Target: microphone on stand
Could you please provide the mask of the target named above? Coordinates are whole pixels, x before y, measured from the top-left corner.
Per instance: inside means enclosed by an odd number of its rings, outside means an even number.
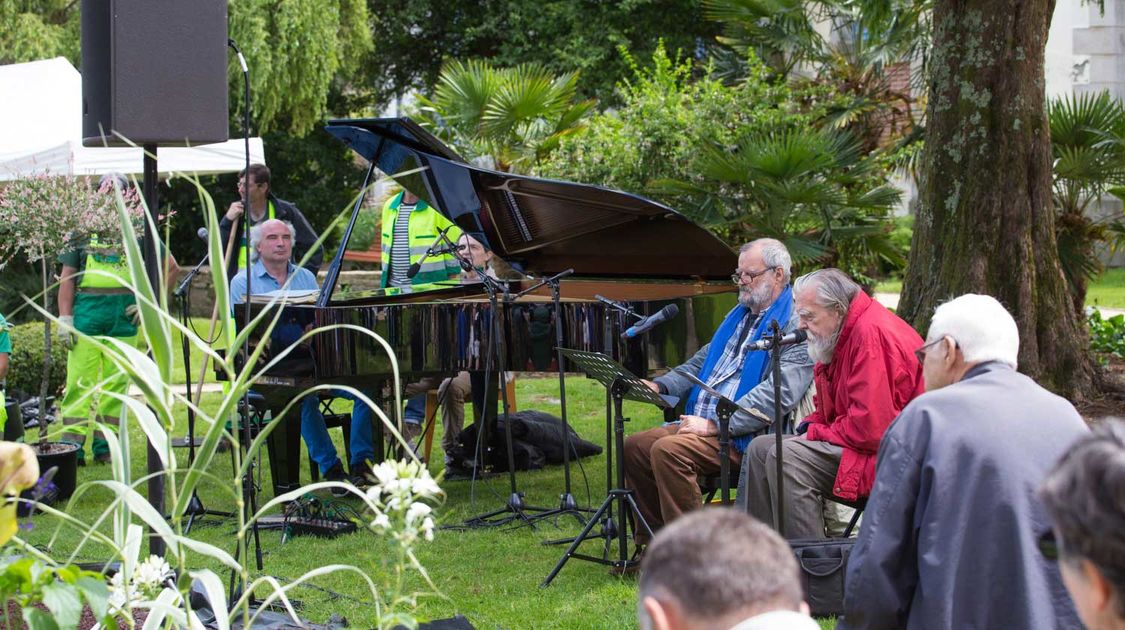
[[[779,341],[778,345],[782,346],[803,343],[808,337],[807,331],[803,330],[798,330],[783,336]],[[757,341],[752,342],[749,346],[749,350],[768,350],[774,347],[774,340],[771,336]]]
[[[643,319],[639,322],[622,333],[622,338],[632,338],[642,334],[650,330],[660,324],[678,315],[679,309],[676,304],[669,304],[656,313]]]
[[[451,226],[440,231],[434,242],[417,262],[411,264],[406,274],[408,278],[413,278],[420,272],[421,265],[428,257],[449,254],[453,253],[455,250],[450,247],[441,248],[436,250],[433,248],[446,238],[446,233]]]
[[[206,227],[202,227],[197,230],[197,237],[204,241],[208,241],[209,232]]]

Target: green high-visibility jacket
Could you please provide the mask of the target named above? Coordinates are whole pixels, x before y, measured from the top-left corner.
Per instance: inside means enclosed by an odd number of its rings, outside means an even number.
[[[422,262],[419,271],[410,281],[414,285],[444,281],[457,276],[461,271],[458,261],[452,254],[430,256],[421,261],[427,249],[432,246],[436,249],[444,247],[444,243],[434,244],[441,230],[450,228],[445,234],[451,242],[456,243],[463,232],[446,217],[420,199],[410,215],[408,228],[409,236],[410,260],[411,264]],[[381,287],[387,288],[390,277],[389,269],[390,265],[391,247],[394,236],[394,228],[403,195],[401,192],[385,202],[382,212],[381,245],[381,260],[382,270]]]

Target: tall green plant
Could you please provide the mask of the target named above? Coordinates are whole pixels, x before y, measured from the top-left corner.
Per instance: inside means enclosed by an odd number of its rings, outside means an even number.
[[[1084,306],[1089,281],[1102,271],[1102,264],[1098,256],[1098,246],[1114,238],[1114,234],[1125,234],[1120,228],[1121,214],[1115,213],[1102,217],[1093,215],[1103,195],[1125,184],[1125,107],[1107,92],[1064,96],[1048,102],[1048,120],[1050,127],[1053,159],[1053,200],[1056,212],[1056,229],[1060,260],[1076,309],[1081,310]]]
[[[425,126],[470,158],[491,157],[500,171],[527,172],[558,146],[560,140],[584,127],[583,120],[595,105],[593,100],[576,101],[577,72],[555,76],[540,65],[525,64],[509,68],[497,68],[477,59],[466,62],[451,61],[443,68],[433,95],[419,99],[421,106],[419,112]]]
[[[131,284],[139,307],[142,334],[150,353],[111,337],[86,337],[109,357],[141,392],[141,399],[120,395],[124,416],[137,423],[161,465],[168,498],[168,517],[155,510],[139,491],[150,477],[131,478],[129,430],[121,429],[110,443],[113,479],[83,483],[76,491],[72,502],[99,485],[110,490],[114,498],[93,523],[80,523],[62,511],[44,508],[64,526],[78,527],[83,541],[69,552],[68,562],[76,558],[87,544],[98,543],[109,546],[122,564],[122,578],[114,583],[111,610],[129,619],[134,607],[149,609],[149,624],[197,628],[199,622],[186,597],[191,580],[165,581],[168,572],[200,581],[209,599],[219,628],[230,628],[231,613],[242,617],[244,627],[250,627],[258,613],[251,613],[250,598],[268,590],[267,603],[277,601],[297,620],[288,591],[325,573],[350,572],[366,583],[380,611],[381,627],[405,622],[412,625],[406,600],[392,587],[381,591],[362,568],[333,563],[313,570],[284,586],[269,576],[252,579],[247,564],[247,544],[252,522],[267,512],[308,492],[340,486],[358,495],[373,517],[368,527],[378,532],[408,532],[400,544],[412,545],[432,534],[433,523],[424,504],[438,495],[437,485],[416,465],[396,468],[394,475],[384,472],[375,489],[364,492],[342,482],[320,482],[273,498],[251,514],[240,512],[235,536],[237,552],[233,553],[194,539],[184,532],[188,505],[199,483],[210,478],[238,505],[243,501],[243,482],[270,433],[295,410],[302,396],[329,389],[346,390],[371,406],[397,440],[405,443],[383,411],[361,392],[346,386],[319,385],[297,395],[249,444],[240,444],[240,435],[230,433],[224,425],[253,383],[288,355],[289,350],[278,352],[269,363],[259,365],[266,344],[256,346],[240,369],[235,352],[220,357],[208,343],[178,321],[169,308],[163,273],[156,287],[149,283],[132,223],[119,198],[118,211]],[[225,376],[232,387],[213,414],[197,406],[171,381],[174,333],[185,336],[198,352],[208,356]],[[176,428],[173,408],[190,405],[202,430],[202,443],[193,462],[185,466],[176,456],[169,437]],[[252,335],[267,339],[279,320],[286,298],[280,294],[261,306],[259,313],[239,330],[229,347],[241,347]],[[200,554],[230,570],[244,587],[238,600],[228,603],[221,580],[212,570],[191,567],[188,553]],[[220,478],[208,472],[222,438],[232,440],[236,475]],[[307,331],[298,344],[329,330],[370,337],[390,354],[395,384],[400,382],[390,346],[371,331],[351,324]],[[225,267],[217,264],[211,270],[216,302],[221,312],[232,312]],[[140,558],[144,524],[168,546],[164,561]],[[210,197],[203,193],[206,220],[211,235],[208,244],[212,259],[221,259],[217,214]],[[427,577],[408,548],[403,558]],[[17,536],[12,540],[28,553],[31,549]],[[100,530],[105,522],[113,524],[110,536]],[[401,394],[396,388],[396,408],[401,408]]]

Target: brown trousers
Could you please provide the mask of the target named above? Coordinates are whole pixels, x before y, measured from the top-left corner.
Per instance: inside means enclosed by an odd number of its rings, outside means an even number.
[[[693,434],[678,434],[678,424],[658,427],[628,436],[625,441],[623,461],[625,467],[626,487],[633,490],[641,514],[654,532],[685,512],[699,508],[703,502],[698,482],[699,476],[718,474],[720,469],[718,436],[705,437]],[[741,455],[732,448],[730,452],[730,470],[737,470],[741,462]],[[648,544],[647,536],[638,528],[636,539],[637,544]]]

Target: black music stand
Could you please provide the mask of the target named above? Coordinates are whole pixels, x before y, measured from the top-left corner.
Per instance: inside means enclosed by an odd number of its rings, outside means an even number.
[[[585,370],[588,375],[603,384],[613,398],[614,410],[614,442],[611,448],[617,451],[616,467],[617,487],[609,491],[608,495],[581,532],[571,543],[558,563],[540,585],[547,588],[571,557],[611,566],[623,570],[635,566],[639,561],[631,557],[628,551],[628,529],[642,527],[651,538],[653,532],[641,513],[634,498],[634,491],[625,487],[625,474],[623,457],[624,443],[624,418],[622,408],[625,399],[652,404],[663,409],[671,406],[664,398],[650,389],[642,380],[608,357],[600,353],[561,348],[560,352]],[[581,543],[592,537],[601,539],[601,535],[590,536],[591,530],[597,525],[602,516],[611,510],[614,502],[618,503],[618,512],[623,522],[617,530],[619,552],[617,560],[575,553]],[[631,509],[634,518],[631,522],[627,516],[630,512],[627,507]],[[607,538],[606,551],[610,544]]]
[[[729,423],[734,414],[740,411],[755,416],[761,416],[750,409],[742,407],[724,396],[712,387],[694,375],[686,372],[682,374],[700,388],[718,399],[715,412],[718,417],[719,433],[718,440],[719,444],[721,501],[723,505],[730,505],[730,461],[729,457],[730,447]]]

